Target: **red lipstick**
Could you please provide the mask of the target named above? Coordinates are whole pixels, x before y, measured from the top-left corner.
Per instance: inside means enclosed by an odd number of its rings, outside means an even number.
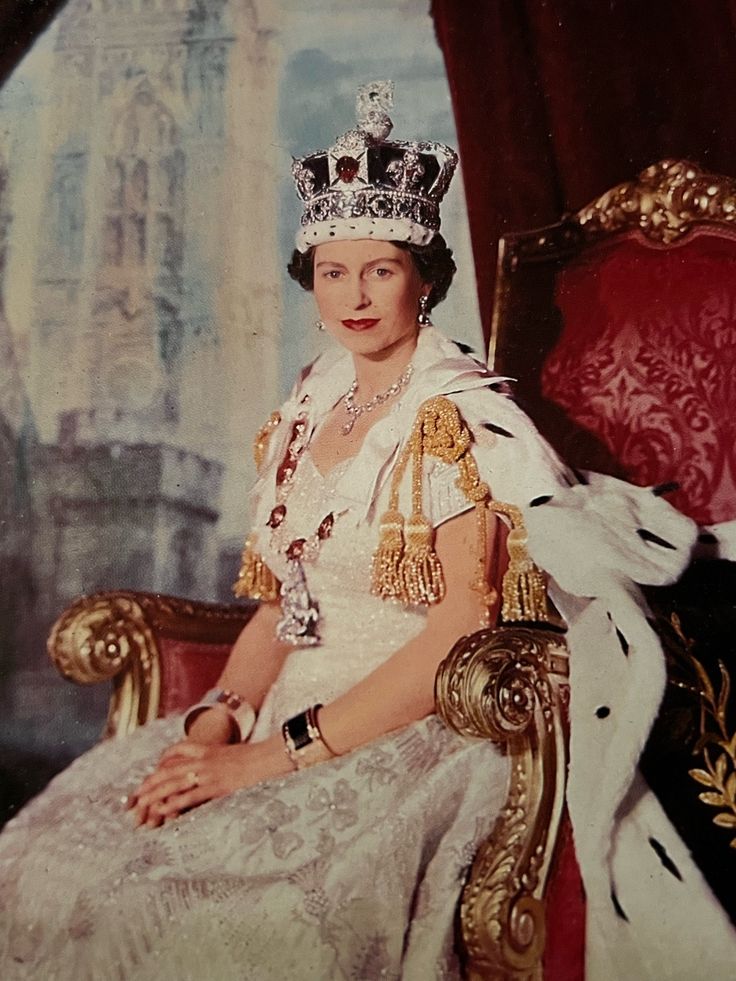
[[[363,319],[348,319],[342,320],[342,324],[348,329],[354,331],[361,331],[368,330],[373,327],[379,322],[380,318],[372,319],[367,318]]]

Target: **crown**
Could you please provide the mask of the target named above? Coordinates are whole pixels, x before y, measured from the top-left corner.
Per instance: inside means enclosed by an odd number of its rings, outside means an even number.
[[[374,239],[427,244],[440,228],[439,205],[448,188],[457,164],[458,156],[450,147],[435,142],[404,142],[387,140],[393,126],[387,111],[393,107],[393,82],[379,81],[360,86],[356,101],[357,125],[337,139],[332,147],[293,161],[292,171],[298,194],[305,206],[296,240],[298,251],[335,239]]]

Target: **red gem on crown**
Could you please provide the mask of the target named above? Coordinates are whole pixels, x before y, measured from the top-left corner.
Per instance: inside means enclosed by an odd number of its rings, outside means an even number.
[[[357,175],[360,167],[359,163],[355,158],[348,156],[342,156],[336,162],[336,173],[341,180],[346,183],[351,183]]]

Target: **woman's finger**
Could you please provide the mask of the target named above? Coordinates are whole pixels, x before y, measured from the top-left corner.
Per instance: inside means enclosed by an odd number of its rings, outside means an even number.
[[[158,827],[166,821],[174,819],[183,812],[210,800],[215,796],[206,786],[199,785],[189,790],[174,794],[163,800],[151,805],[148,810],[145,821],[141,822],[150,828]]]
[[[156,786],[160,777],[172,766],[183,761],[204,757],[207,747],[197,744],[193,744],[187,741],[181,741],[168,748],[161,757],[156,768],[139,786],[134,792],[128,795],[126,805],[129,810],[135,807],[141,795],[146,793]],[[196,746],[195,751],[191,752],[192,746]],[[179,751],[184,748],[184,752]]]
[[[201,760],[204,754],[199,753],[195,758],[190,758],[182,757],[177,760],[172,760],[164,766],[159,764],[156,770],[145,779],[141,785],[137,793],[139,797],[148,793],[156,789],[156,787],[170,779],[177,774],[187,771],[196,770],[196,759]]]
[[[135,807],[136,815],[139,824],[145,823],[151,810],[157,807],[168,798],[178,794],[185,793],[201,786],[203,782],[202,775],[190,766],[187,770],[182,764],[159,775],[158,781],[152,783],[138,795]]]
[[[199,805],[211,799],[212,795],[205,787],[200,786],[172,795],[155,806],[155,814],[163,820],[168,820],[174,818],[184,811]]]
[[[200,775],[194,770],[185,770],[180,767],[174,768],[172,767],[168,773],[164,773],[158,781],[144,789],[138,796],[137,808],[147,807],[162,800],[171,795],[198,786],[201,781]]]

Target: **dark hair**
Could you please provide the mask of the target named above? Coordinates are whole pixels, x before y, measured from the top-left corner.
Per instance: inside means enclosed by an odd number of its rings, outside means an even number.
[[[453,278],[456,268],[451,249],[447,245],[442,235],[437,233],[429,244],[421,246],[399,241],[390,242],[396,247],[409,252],[413,262],[423,282],[431,284],[431,290],[428,296],[428,309],[432,309],[445,298]],[[314,253],[316,246],[312,246],[305,252],[294,251],[287,268],[290,276],[300,284],[306,291],[312,291],[314,287]]]

